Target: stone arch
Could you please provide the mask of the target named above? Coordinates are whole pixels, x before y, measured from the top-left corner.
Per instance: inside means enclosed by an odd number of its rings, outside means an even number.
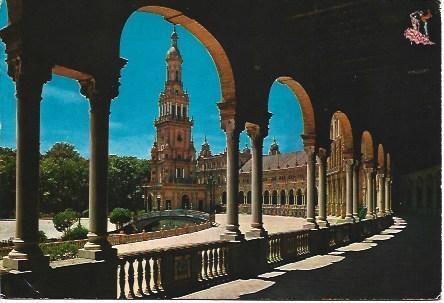
[[[377,165],[379,169],[384,169],[385,167],[385,157],[384,148],[382,144],[380,144],[378,145],[377,156]]]
[[[296,193],[296,204],[299,205],[303,205],[303,195],[301,189],[298,189]]]
[[[353,141],[353,132],[351,124],[349,119],[347,115],[344,113],[340,111],[336,111],[333,115],[331,119],[330,128],[331,130],[333,127],[333,122],[336,118],[339,122],[341,127],[340,128],[343,140],[344,152],[347,156],[353,156]],[[329,138],[332,139],[332,137]]]
[[[361,142],[361,152],[363,161],[372,164],[374,159],[374,148],[372,134],[367,130],[362,133]]]
[[[295,203],[295,199],[294,190],[292,189],[290,189],[289,194],[289,203],[290,205],[294,205]]]
[[[315,145],[315,139],[316,135],[315,126],[315,118],[313,106],[310,98],[308,94],[301,84],[293,79],[294,78],[286,76],[282,76],[275,79],[280,83],[286,85],[293,93],[299,102],[301,108],[303,123],[303,132],[302,137],[304,146],[311,146]]]
[[[137,11],[151,13],[163,16],[167,21],[184,27],[190,32],[206,47],[216,66],[220,81],[222,97],[222,102],[235,103],[236,101],[236,95],[234,75],[230,61],[224,49],[220,43],[207,29],[194,19],[191,18],[185,15],[180,11],[166,7],[158,6],[142,6],[137,9]]]

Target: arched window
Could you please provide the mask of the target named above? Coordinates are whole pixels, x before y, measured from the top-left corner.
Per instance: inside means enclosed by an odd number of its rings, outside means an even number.
[[[269,204],[270,202],[269,197],[269,193],[270,192],[266,191],[264,193],[264,204]]]
[[[272,193],[272,204],[275,205],[277,204],[277,192],[275,189]]]
[[[240,191],[238,195],[238,204],[243,204],[244,202],[244,192],[242,191]]]
[[[286,197],[285,190],[281,190],[280,195],[280,203],[281,205],[286,204]]]
[[[251,204],[251,191],[248,191],[247,194],[247,204]]]
[[[292,188],[289,193],[289,203],[290,205],[294,205],[295,200],[294,197],[294,192]]]
[[[222,194],[222,204],[224,204],[224,206],[227,202],[227,194],[228,193],[224,192]]]
[[[302,192],[300,189],[298,189],[296,195],[296,201],[297,205],[302,205],[303,201]]]

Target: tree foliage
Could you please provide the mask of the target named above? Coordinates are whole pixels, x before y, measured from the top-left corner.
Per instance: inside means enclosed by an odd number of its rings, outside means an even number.
[[[123,225],[131,220],[131,211],[128,209],[120,208],[117,208],[113,209],[109,216],[110,220],[111,223],[116,224],[116,228],[119,229],[123,227]]]
[[[70,228],[80,217],[80,213],[77,212],[72,209],[69,208],[64,211],[56,214],[53,219],[53,224],[57,231],[62,232],[63,232],[65,236],[70,229]]]
[[[80,155],[73,145],[66,143],[56,143],[45,153],[41,156],[40,167],[40,211],[46,213],[57,213],[69,208],[79,212],[85,211],[88,207],[89,161]],[[148,161],[132,157],[110,155],[109,160],[109,172],[108,176],[109,192],[109,208],[122,207],[137,210],[143,208],[142,187],[148,177],[149,167]],[[14,218],[15,202],[16,151],[12,149],[0,147],[0,218]]]

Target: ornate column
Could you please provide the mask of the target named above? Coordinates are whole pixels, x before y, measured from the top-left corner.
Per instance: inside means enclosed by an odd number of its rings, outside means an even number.
[[[252,165],[251,178],[251,191],[252,195],[251,214],[251,229],[245,235],[249,237],[264,237],[268,235],[263,226],[262,211],[262,177],[263,173],[262,168],[262,163],[263,139],[267,136],[267,131],[263,126],[262,128],[254,124],[247,123],[247,132],[251,141],[252,151],[252,156],[251,161]]]
[[[373,196],[372,194],[373,202],[373,215],[375,219],[377,216],[377,194],[376,177],[376,170],[374,170],[374,172],[372,176],[372,182]]]
[[[372,168],[365,168],[367,188],[367,212],[366,219],[373,219],[375,218],[374,213],[373,194],[374,193],[373,186],[373,181],[374,169]]]
[[[359,213],[358,215],[359,209],[359,168],[358,161],[355,161],[355,164],[353,168],[353,216],[356,222],[360,221],[359,220]]]
[[[385,215],[385,178],[384,174],[381,173],[377,175],[377,179],[379,188],[378,197],[378,204],[379,210],[377,215],[379,216],[377,217],[381,217]]]
[[[49,64],[43,64],[41,59],[33,58],[16,57],[7,59],[8,67],[8,73],[16,83],[17,115],[16,136],[17,140],[16,169],[16,227],[15,236],[13,240],[14,248],[3,260],[3,266],[8,269],[13,269],[22,271],[49,266],[49,258],[43,254],[38,245],[39,193],[39,163],[40,155],[39,151],[40,137],[40,104],[43,85],[51,78],[51,68]]]
[[[318,225],[322,227],[328,227],[329,225],[327,218],[327,193],[326,189],[327,185],[326,178],[326,167],[327,151],[321,147],[318,152],[318,158],[317,156],[318,161],[319,173],[319,186],[318,199],[319,215],[317,219]]]
[[[92,79],[79,81],[81,86],[81,93],[89,99],[90,105],[90,149],[89,172],[89,227],[88,240],[83,249],[79,249],[79,257],[97,260],[111,258],[117,254],[117,250],[112,248],[107,239],[108,196],[108,157],[109,135],[109,120],[111,100],[118,95],[118,79],[112,80]]]
[[[220,236],[222,240],[236,241],[243,240],[244,236],[239,229],[239,219],[237,197],[239,189],[239,136],[241,131],[235,117],[235,104],[226,102],[222,102],[218,104],[221,115],[222,126],[226,134],[227,148],[227,221],[224,233]]]
[[[355,223],[355,221],[353,215],[353,174],[355,162],[353,159],[348,159],[344,161],[346,172],[346,182],[345,186],[346,190],[345,196],[346,204],[346,212],[345,221],[349,223]]]
[[[307,182],[306,187],[307,185],[306,192],[306,223],[303,227],[307,229],[313,228],[317,228],[318,227],[315,220],[315,205],[314,201],[315,183],[315,159],[316,155],[314,146],[310,146],[304,148],[307,158]]]
[[[387,215],[391,214],[390,209],[390,184],[391,180],[390,176],[387,176],[385,179],[385,185],[384,183],[385,191],[385,200],[386,204],[385,213]]]

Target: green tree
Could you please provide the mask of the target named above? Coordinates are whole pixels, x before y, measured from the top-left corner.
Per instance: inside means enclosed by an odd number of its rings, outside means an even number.
[[[8,148],[4,148],[0,147],[0,218],[9,218],[13,217],[15,208],[15,187],[16,165],[16,151],[12,149]]]
[[[64,236],[65,236],[70,229],[73,224],[79,219],[80,215],[81,214],[77,212],[72,209],[69,208],[64,211],[56,214],[53,219],[53,224],[57,231],[62,232],[63,232]]]
[[[111,209],[117,207],[124,207],[133,210],[138,210],[143,208],[142,187],[143,183],[145,183],[149,173],[149,162],[146,160],[139,159],[135,157],[123,157],[112,155],[109,158],[109,171],[108,175],[109,185],[109,205]]]
[[[131,212],[129,209],[119,208],[114,208],[110,214],[110,222],[114,224],[116,224],[116,229],[119,229],[123,227],[123,225],[131,220]]]
[[[74,146],[66,143],[56,143],[42,156],[41,165],[41,179],[40,183],[41,199],[41,210],[45,212],[59,212],[67,208],[72,208],[78,211],[84,210],[88,204],[88,161],[80,156],[80,154],[76,151]]]

